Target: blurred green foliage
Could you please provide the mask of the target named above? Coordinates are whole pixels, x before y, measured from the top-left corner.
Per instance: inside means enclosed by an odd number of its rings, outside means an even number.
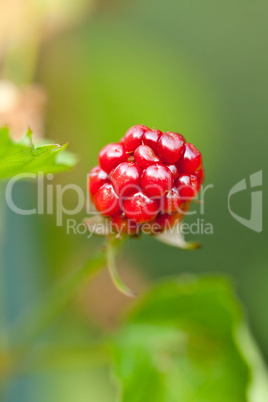
[[[128,315],[123,326],[117,335],[114,350],[115,355],[116,369],[121,387],[122,401],[141,401],[152,399],[157,402],[164,401],[185,401],[189,402],[196,401],[204,402],[215,401],[215,393],[218,401],[248,401],[246,394],[251,378],[250,369],[241,351],[237,334],[242,322],[237,302],[233,297],[230,286],[220,278],[184,279],[172,281],[161,283],[153,288]]]

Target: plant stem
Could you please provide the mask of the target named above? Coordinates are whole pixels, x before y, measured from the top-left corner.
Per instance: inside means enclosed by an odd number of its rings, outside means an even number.
[[[129,297],[136,297],[136,293],[131,290],[123,283],[118,274],[115,261],[115,252],[117,248],[117,245],[118,241],[122,241],[115,238],[115,237],[110,236],[108,237],[107,250],[107,263],[110,275],[112,279],[115,286],[120,292]]]

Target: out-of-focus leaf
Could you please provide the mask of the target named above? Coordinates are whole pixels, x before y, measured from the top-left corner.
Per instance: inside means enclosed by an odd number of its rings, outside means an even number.
[[[66,151],[67,144],[61,146],[56,144],[48,145],[43,145],[35,147],[32,141],[32,134],[30,129],[21,142],[13,142],[10,137],[8,128],[2,128],[0,131],[0,178],[10,178],[17,174],[22,174],[43,172],[44,174],[49,173],[55,173],[70,170],[76,162],[75,156],[71,153]]]
[[[180,227],[180,223],[177,224],[177,225],[169,229],[168,229],[161,233],[154,236],[155,239],[163,243],[168,245],[186,250],[193,250],[199,248],[200,248],[200,244],[196,242],[189,242],[185,241],[183,233],[181,231]]]
[[[242,350],[242,345],[238,345],[238,334],[242,321],[242,315],[229,284],[226,280],[219,278],[202,278],[183,281],[174,280],[155,286],[128,315],[124,324],[116,335],[112,348],[115,364],[115,370],[121,385],[121,401],[128,402],[151,400],[155,402],[208,402],[212,401],[223,402],[229,401],[240,402],[249,400],[247,396],[249,386],[251,379],[251,368]]]

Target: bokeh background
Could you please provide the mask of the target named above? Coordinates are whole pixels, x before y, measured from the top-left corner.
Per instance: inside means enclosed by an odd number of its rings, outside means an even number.
[[[203,152],[207,183],[215,186],[205,194],[205,216],[198,216],[213,225],[214,235],[192,235],[187,238],[202,242],[202,249],[191,252],[184,252],[161,244],[149,237],[129,241],[123,251],[119,263],[121,275],[130,287],[140,290],[148,283],[176,274],[222,273],[230,276],[243,303],[252,332],[267,362],[268,356],[268,270],[266,208],[265,200],[268,139],[267,135],[268,119],[267,109],[268,33],[267,17],[268,3],[263,0],[252,2],[243,0],[231,1],[148,1],[96,1],[85,4],[81,1],[65,10],[64,3],[58,2],[52,8],[49,23],[38,25],[46,34],[40,42],[37,32],[30,29],[20,41],[15,37],[14,42],[20,50],[11,56],[8,79],[21,86],[33,81],[44,88],[48,99],[45,122],[45,136],[59,143],[70,142],[69,149],[78,155],[80,161],[73,171],[56,176],[52,182],[54,187],[58,184],[77,183],[86,191],[86,173],[96,164],[99,149],[108,142],[118,141],[131,125],[143,124],[163,130],[180,132]],[[10,384],[5,398],[11,402],[95,401],[106,402],[115,400],[116,388],[105,363],[93,369],[87,364],[83,350],[88,339],[100,330],[109,333],[117,324],[119,315],[129,302],[114,290],[107,273],[103,272],[78,296],[70,308],[57,321],[48,335],[68,350],[68,355],[47,361],[46,369],[41,369]],[[1,212],[1,255],[2,265],[1,288],[2,324],[11,322],[47,288],[72,268],[81,266],[94,250],[103,244],[101,239],[66,233],[66,218],[63,227],[56,227],[55,215],[31,216],[17,216],[8,209],[2,195]],[[229,190],[244,177],[249,185],[249,175],[263,169],[263,232],[257,233],[239,224],[229,213],[227,202]],[[36,183],[18,183],[15,189],[16,200],[22,206],[32,208],[36,202]],[[232,198],[232,210],[249,219],[251,205],[249,189]],[[78,200],[70,191],[63,200],[66,208],[73,208]],[[35,11],[25,19],[31,29],[41,12],[37,6]],[[77,344],[81,346],[81,354],[71,353]],[[78,222],[86,215],[83,210],[76,218]],[[7,2],[1,2],[0,7],[4,10]],[[70,23],[66,23],[70,15],[74,18]]]

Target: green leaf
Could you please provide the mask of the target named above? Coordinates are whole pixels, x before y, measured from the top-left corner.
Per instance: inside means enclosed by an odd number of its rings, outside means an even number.
[[[67,144],[62,146],[54,144],[50,145],[43,145],[35,147],[32,141],[32,134],[31,130],[28,131],[23,139],[19,142],[12,141],[10,137],[8,128],[0,128],[0,178],[9,178],[17,174],[22,174],[43,172],[44,174],[51,173],[55,173],[70,170],[76,162],[75,156],[71,153],[66,151]]]
[[[242,345],[238,345],[238,332],[241,333],[242,315],[238,304],[233,295],[231,287],[226,280],[219,278],[195,278],[190,280],[175,280],[166,282],[155,287],[130,311],[123,325],[115,336],[112,348],[116,373],[121,385],[121,401],[129,402],[150,400],[156,402],[216,402],[240,402],[249,400],[247,394],[252,375],[250,366],[242,350]]]

